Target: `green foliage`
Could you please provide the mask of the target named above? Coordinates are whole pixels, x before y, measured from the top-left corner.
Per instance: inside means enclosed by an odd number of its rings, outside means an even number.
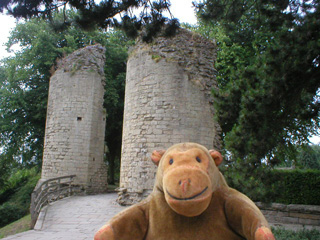
[[[242,192],[248,196],[254,201],[260,201],[268,203],[273,202],[287,204],[297,204],[316,205],[320,205],[320,191],[318,191],[320,184],[320,171],[313,169],[304,170],[300,169],[284,170],[279,170],[277,169],[271,170],[267,167],[256,170],[255,174],[252,175],[242,172],[246,170],[236,170],[230,167],[221,169],[230,187],[232,187]],[[260,174],[260,177],[255,177],[256,174]]]
[[[320,233],[318,230],[314,229],[311,230],[305,229],[300,230],[296,231],[291,230],[287,230],[280,228],[272,228],[272,231],[274,235],[277,240],[316,240],[320,239]]]
[[[320,185],[320,170],[274,170],[269,176],[269,181],[264,187],[269,190],[270,194],[273,195],[272,201],[275,202],[287,204],[297,204],[316,205],[320,205],[320,191],[318,190]]]
[[[18,24],[11,34],[7,47],[17,44],[22,48],[14,57],[3,59],[0,69],[0,144],[3,148],[0,154],[0,189],[6,184],[6,180],[11,173],[12,168],[31,167],[35,165],[40,165],[42,158],[49,80],[55,64],[56,59],[60,58],[78,49],[94,43],[99,43],[106,47],[106,60],[105,71],[106,81],[104,105],[107,111],[106,141],[113,159],[120,155],[124,92],[125,73],[126,69],[127,49],[131,43],[123,33],[111,30],[107,32],[100,29],[88,32],[82,30],[76,25],[71,25],[68,29],[58,32],[54,31],[49,21],[41,19],[32,19],[23,23]],[[57,21],[62,21],[63,13],[57,13],[53,19]],[[67,16],[74,17],[76,13],[68,10]]]
[[[17,18],[22,18],[40,17],[49,19],[54,29],[58,31],[62,31],[75,24],[79,26],[83,29],[91,30],[97,27],[107,28],[110,27],[118,27],[125,31],[129,37],[135,38],[144,27],[143,39],[148,42],[163,28],[165,29],[164,33],[168,36],[174,34],[180,23],[172,16],[169,10],[170,5],[170,1],[164,0],[149,1],[141,0],[120,1],[106,0],[97,2],[89,0],[66,0],[54,1],[38,0],[34,0],[26,4],[25,0],[8,0],[0,2],[0,12],[7,10],[9,14]],[[65,13],[61,19],[54,19],[52,15],[56,11],[63,6],[65,12],[67,6],[77,10],[79,14],[70,16]],[[169,12],[171,16],[170,18],[164,16],[163,12]],[[133,14],[139,9],[139,13]],[[120,15],[121,22],[118,21]],[[117,20],[115,17],[117,14]]]
[[[11,203],[9,202],[3,203],[5,204],[0,205],[0,217],[1,215],[0,222],[0,227],[2,227],[22,217],[26,214],[25,210],[21,208],[22,207],[17,204]]]
[[[238,190],[248,196],[254,201],[273,202],[275,198],[274,194],[276,190],[273,184],[273,182],[270,177],[272,173],[270,169],[265,165],[260,166],[255,168],[247,167],[243,167],[243,162],[239,159],[236,161],[232,162],[232,164],[228,166],[224,166],[220,167],[221,172],[223,173],[229,186]]]
[[[296,166],[303,169],[315,169],[320,170],[320,146],[318,145],[308,145],[301,147],[301,148],[298,153],[297,157]]]
[[[215,66],[218,71],[217,77],[219,88],[214,94],[217,119],[222,129],[222,136],[227,157],[226,167],[237,174],[237,179],[245,183],[238,183],[250,192],[250,184],[253,192],[256,186],[255,181],[259,181],[264,174],[264,169],[283,161],[287,158],[296,159],[298,152],[295,146],[308,142],[308,138],[319,130],[320,122],[320,106],[319,97],[320,77],[319,54],[320,24],[318,20],[320,5],[318,1],[229,1],[207,0],[197,5],[200,22],[200,27],[196,30],[212,39],[216,39],[218,50],[217,61]]]
[[[39,173],[38,168],[35,167],[31,169],[23,169],[15,171],[9,178],[5,187],[1,188],[0,193],[0,204],[4,203],[10,199],[19,202],[26,203],[30,202],[30,197],[25,195],[27,195],[33,191],[34,187],[39,179]]]
[[[320,146],[318,145],[311,145],[305,144],[303,145],[298,146],[300,145],[295,146],[295,150],[296,154],[293,156],[285,156],[283,161],[275,166],[279,168],[288,167],[299,169],[316,169],[320,170]]]
[[[37,183],[40,177],[40,175],[35,167],[34,169],[25,169],[16,171],[8,180],[8,182],[5,188],[1,189],[0,194],[0,227],[4,226],[24,216],[29,213],[29,210],[31,198],[31,194]]]
[[[120,159],[119,157],[120,155],[114,158],[111,158],[111,155],[107,153],[108,161],[108,189],[109,191],[112,187],[112,185],[119,185],[120,179]]]
[[[128,39],[122,32],[115,31],[109,33],[108,40],[105,45],[106,49],[106,61],[105,70],[106,82],[104,98],[104,106],[107,111],[106,125],[105,140],[109,150],[107,154],[107,159],[109,164],[110,178],[109,177],[110,183],[114,183],[116,172],[119,172],[120,159],[121,154],[122,134],[123,113],[124,107],[125,84],[126,70],[126,62],[128,55],[128,47],[134,44],[134,42]]]

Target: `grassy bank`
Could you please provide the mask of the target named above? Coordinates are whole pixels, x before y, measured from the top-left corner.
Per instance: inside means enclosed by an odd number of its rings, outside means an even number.
[[[31,217],[30,214],[12,223],[1,228],[0,229],[0,238],[3,238],[7,236],[30,230]]]

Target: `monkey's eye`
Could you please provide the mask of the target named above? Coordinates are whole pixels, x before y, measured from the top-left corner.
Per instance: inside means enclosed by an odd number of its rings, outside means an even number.
[[[169,162],[170,165],[172,165],[174,161],[172,160],[174,159],[170,159]]]
[[[201,159],[198,157],[196,157],[197,162],[201,163]]]

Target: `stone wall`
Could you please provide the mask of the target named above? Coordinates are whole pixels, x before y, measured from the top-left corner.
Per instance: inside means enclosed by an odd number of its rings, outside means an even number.
[[[261,209],[261,210],[271,225],[276,227],[279,226],[290,227],[290,226],[294,229],[305,227],[310,228],[315,228],[320,230],[320,206],[312,205],[299,205],[293,204],[287,205],[275,203],[269,204],[263,204],[259,202],[255,204]]]
[[[92,193],[105,192],[107,188],[107,169],[103,160],[104,156],[104,141],[106,112],[103,106],[105,49],[100,45],[86,47],[75,52],[60,61],[58,68],[50,79],[44,149],[41,181],[55,177],[76,174],[75,183],[83,186],[87,193]]]
[[[197,142],[209,148],[220,149],[219,127],[214,121],[214,110],[212,105],[213,101],[211,94],[212,88],[216,88],[214,62],[216,58],[216,45],[198,35],[182,29],[172,38],[157,37],[152,43],[148,44],[139,41],[131,51],[127,65],[122,149],[119,200],[120,204],[129,205],[139,201],[150,193],[153,187],[156,170],[150,159],[150,155],[154,149],[165,149],[176,143],[185,142]]]

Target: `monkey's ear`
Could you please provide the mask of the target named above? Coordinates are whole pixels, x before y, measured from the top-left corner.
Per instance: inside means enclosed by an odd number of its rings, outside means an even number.
[[[209,152],[214,161],[216,165],[217,166],[218,166],[222,163],[223,159],[223,158],[220,152],[219,152],[215,150],[209,150]]]
[[[151,156],[151,159],[154,164],[158,166],[160,161],[160,160],[165,152],[165,150],[154,150]]]

